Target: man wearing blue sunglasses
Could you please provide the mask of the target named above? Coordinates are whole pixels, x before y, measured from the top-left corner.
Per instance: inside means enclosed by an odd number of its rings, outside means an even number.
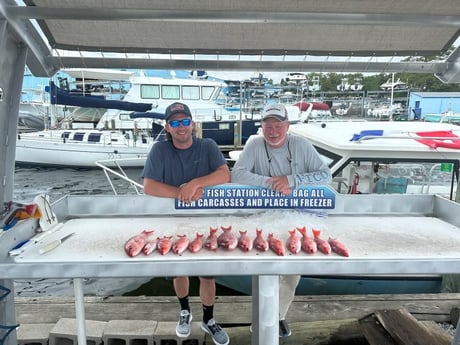
[[[180,103],[174,103],[167,107],[165,114],[165,120],[166,140],[154,144],[148,156],[142,175],[144,179],[144,193],[153,196],[176,198],[186,203],[202,198],[204,187],[230,182],[230,172],[225,159],[217,144],[212,139],[206,138],[200,139],[195,136],[195,129],[190,109],[187,105]],[[214,321],[213,312],[216,289],[214,277],[200,277],[200,294],[203,310],[203,320],[200,327],[211,336],[215,345],[227,345],[229,341],[228,334]],[[175,277],[173,282],[175,291],[181,307],[179,321],[176,327],[176,333],[178,337],[188,337],[191,333],[191,327],[192,315],[189,303],[189,277]]]

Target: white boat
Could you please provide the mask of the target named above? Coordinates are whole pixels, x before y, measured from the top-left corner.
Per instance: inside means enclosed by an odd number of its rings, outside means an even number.
[[[298,85],[303,84],[307,82],[307,78],[305,74],[304,73],[294,72],[293,73],[289,73],[285,78],[286,82],[289,84],[294,85]]]
[[[381,89],[386,91],[395,90],[405,90],[408,88],[407,84],[401,81],[399,77],[395,82],[392,78],[389,78],[386,82],[380,85],[380,87]]]
[[[82,168],[97,168],[96,161],[102,160],[113,159],[140,158],[135,160],[121,161],[121,167],[142,167],[149,151],[155,140],[147,134],[132,131],[85,129],[74,129],[64,130],[52,130],[22,133],[18,134],[16,146],[16,165],[21,166],[63,167]],[[115,164],[107,163],[113,167]]]
[[[399,115],[405,112],[405,109],[402,103],[398,102],[391,104],[387,102],[387,103],[374,104],[368,107],[367,112],[367,116],[378,119],[390,119],[395,115]]]
[[[65,71],[65,75],[75,78],[71,83],[64,78],[59,78],[59,85],[67,90],[58,87],[51,81],[49,90],[52,106],[57,104],[75,107],[74,116],[70,116],[59,123],[60,128],[55,128],[18,134],[16,144],[16,165],[21,166],[65,167],[82,168],[97,168],[96,161],[105,159],[124,158],[145,158],[151,147],[158,137],[152,137],[151,132],[143,130],[137,127],[137,120],[130,119],[130,126],[121,129],[115,121],[100,123],[101,109],[113,108],[146,110],[151,109],[151,104],[145,103],[133,103],[107,96],[113,89],[105,90],[106,81],[121,83],[126,83],[134,73],[124,71],[106,70],[70,69]],[[143,166],[143,161],[123,162],[123,166]],[[77,109],[79,114],[84,111],[88,112],[89,121],[83,122],[81,116],[77,117]],[[71,89],[68,85],[75,85],[75,89]],[[98,128],[93,124],[99,120]],[[144,123],[154,121],[150,119],[142,122]]]
[[[337,91],[346,91],[350,90],[350,85],[348,81],[348,78],[342,78],[341,81],[341,83],[336,87]]]
[[[182,102],[188,105],[191,111],[200,136],[214,139],[219,146],[224,147],[244,144],[249,136],[256,133],[260,125],[260,112],[240,107],[227,107],[218,101],[222,90],[227,85],[223,82],[199,79],[169,78],[135,76],[130,79],[131,87],[123,100],[130,102],[146,102],[152,104],[153,115],[156,119],[159,114],[164,114],[166,108],[173,102]],[[122,110],[107,110],[96,128],[106,127],[109,123],[114,123],[116,128],[123,129],[133,129],[133,117],[142,116],[144,119],[138,119],[136,125],[138,129],[151,130],[154,136],[160,134],[163,130],[164,122],[157,119],[153,121],[149,119],[151,112],[138,113]],[[299,117],[299,107],[290,106],[288,110],[292,117]]]
[[[401,122],[333,121],[328,122],[290,125],[290,133],[306,137],[317,149],[328,163],[331,169],[334,180],[334,188],[340,193],[366,194],[371,193],[441,193],[451,199],[455,198],[455,187],[458,183],[460,160],[460,127],[448,124],[405,121]]]

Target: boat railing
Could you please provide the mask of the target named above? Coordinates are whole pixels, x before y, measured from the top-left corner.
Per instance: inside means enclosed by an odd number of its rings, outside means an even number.
[[[132,190],[138,195],[143,195],[143,185],[135,181],[129,177],[126,171],[123,167],[127,163],[141,162],[145,162],[146,157],[139,157],[137,158],[118,158],[102,160],[96,161],[95,164],[101,168],[102,168],[111,188],[115,195],[118,195],[119,193],[112,179],[113,178],[117,177],[127,182]],[[138,167],[144,164],[136,164]]]

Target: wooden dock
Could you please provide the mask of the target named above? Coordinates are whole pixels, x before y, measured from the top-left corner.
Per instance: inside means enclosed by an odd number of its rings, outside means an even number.
[[[372,331],[367,327],[368,339],[364,336],[363,326],[369,326],[369,318],[380,317],[390,310],[395,315],[402,315],[400,320],[407,319],[407,326],[403,326],[401,321],[400,327],[410,327],[415,334],[422,331],[414,331],[414,327],[420,327],[427,332],[435,332],[440,345],[449,345],[453,337],[436,324],[442,322],[451,322],[456,326],[458,315],[460,304],[460,293],[439,294],[395,295],[354,295],[332,296],[296,296],[287,317],[293,333],[291,337],[280,340],[280,344],[372,344],[378,344],[370,341]],[[142,296],[132,297],[108,296],[106,297],[85,297],[85,315],[88,320],[106,321],[115,320],[134,320],[177,321],[179,305],[175,296]],[[75,307],[73,297],[16,297],[15,302],[17,322],[21,324],[46,323],[55,323],[61,318],[75,318]],[[218,296],[215,308],[215,317],[227,330],[234,344],[250,344],[251,296]],[[191,305],[195,320],[201,320],[201,306],[198,297],[191,297]]]

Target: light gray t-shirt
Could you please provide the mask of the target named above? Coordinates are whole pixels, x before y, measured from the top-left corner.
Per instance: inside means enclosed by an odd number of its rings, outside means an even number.
[[[232,182],[240,184],[261,186],[269,189],[271,186],[267,181],[269,177],[280,176],[287,176],[290,188],[295,188],[302,185],[327,185],[331,183],[331,172],[311,143],[305,138],[288,133],[286,142],[281,148],[272,148],[266,144],[262,135],[255,135],[250,137],[239,157],[232,170]]]

